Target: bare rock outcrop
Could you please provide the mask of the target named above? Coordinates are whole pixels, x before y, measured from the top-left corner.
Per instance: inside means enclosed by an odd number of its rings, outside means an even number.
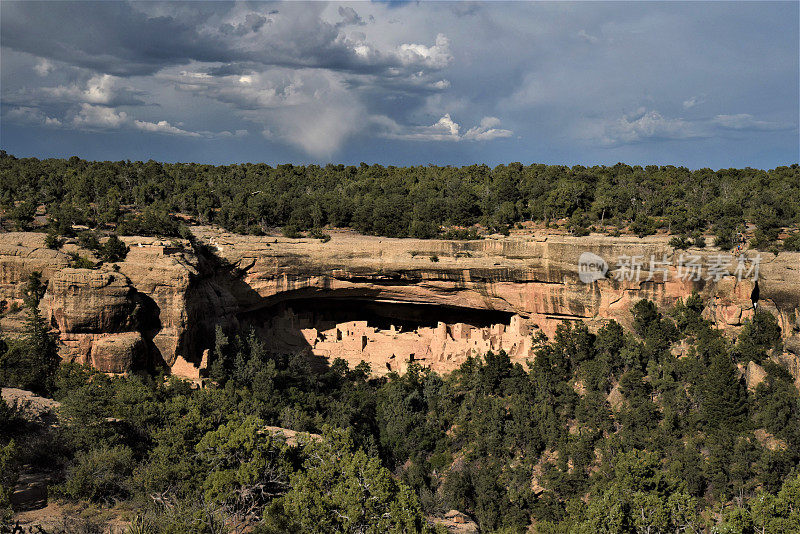
[[[631,304],[646,297],[666,307],[698,290],[709,302],[708,314],[721,328],[736,328],[753,313],[751,297],[755,285],[747,272],[738,281],[736,257],[723,255],[730,273],[706,281],[704,272],[694,280],[685,276],[694,262],[709,266],[722,253],[718,250],[677,251],[668,246],[666,237],[633,238],[542,236],[461,242],[380,238],[341,233],[325,244],[313,239],[296,240],[236,235],[205,227],[194,228],[198,240],[207,244],[218,256],[242,273],[232,292],[239,304],[250,310],[285,299],[337,295],[361,296],[389,300],[500,310],[535,318],[549,336],[563,319],[602,322],[612,318],[629,325]],[[800,307],[800,253],[762,254],[748,252],[748,262],[758,256],[761,305],[777,314],[785,333],[799,327],[795,311]],[[578,267],[582,253],[590,252],[606,260],[610,272],[606,277],[586,285],[579,278]],[[616,278],[610,274],[622,260],[639,259],[638,279]],[[650,259],[669,261],[664,273],[651,268]]]
[[[199,362],[202,346],[197,344],[197,340],[213,333],[213,329],[209,332],[204,332],[200,323],[193,314],[200,305],[192,302],[200,281],[198,266],[199,260],[186,240],[168,244],[155,238],[125,237],[124,240],[130,249],[125,261],[118,264],[119,272],[127,276],[142,298],[142,307],[140,328],[145,338],[151,342],[155,361],[163,361],[170,367],[179,355],[193,362]],[[206,301],[203,305],[215,309],[213,302]]]
[[[800,355],[798,355],[789,351],[785,351],[785,352],[774,355],[771,359],[776,363],[784,367],[793,377],[795,386],[800,390]]]
[[[753,313],[754,278],[757,270],[760,293],[759,305],[776,315],[786,336],[800,328],[800,274],[798,253],[762,254],[750,250],[741,259],[714,249],[673,250],[663,236],[636,238],[538,236],[459,242],[368,237],[342,232],[325,244],[315,240],[239,236],[200,226],[194,229],[197,238],[240,274],[230,292],[243,309],[250,311],[269,306],[276,302],[302,298],[351,297],[496,310],[518,314],[530,320],[550,337],[562,320],[582,320],[599,327],[611,318],[630,326],[630,307],[644,297],[664,308],[698,291],[708,304],[705,315],[723,329],[735,333]],[[579,279],[580,257],[589,252],[605,260],[609,271],[605,277],[588,284]],[[635,266],[636,272],[619,275],[624,263]]]
[[[24,285],[31,273],[36,272],[41,272],[47,281],[53,274],[68,266],[69,258],[67,254],[46,248],[44,244],[45,234],[22,232],[11,232],[0,235],[0,303],[6,308],[15,302],[20,304],[24,296],[22,292]]]
[[[295,447],[322,440],[322,436],[319,434],[301,431],[297,431],[287,428],[272,426],[266,426],[260,431],[269,434],[285,442],[288,446]]]
[[[138,332],[126,332],[106,336],[95,339],[91,347],[90,360],[93,367],[103,372],[112,373],[125,373],[142,366],[143,361],[146,357],[147,351],[143,336]]]
[[[762,428],[754,430],[754,436],[761,446],[772,451],[785,450],[788,448],[787,443],[783,440],[772,435]]]
[[[124,373],[146,366],[148,353],[147,345],[139,329],[139,315],[142,311],[142,297],[124,274],[108,270],[99,270],[66,268],[57,272],[50,278],[47,291],[41,305],[44,309],[51,324],[59,331],[66,358],[81,363],[88,363],[100,371],[111,373]]]
[[[200,307],[200,303],[190,304],[198,282],[197,257],[185,240],[172,245],[150,237],[122,237],[131,250],[125,260],[112,265],[104,265],[97,269],[70,269],[68,254],[43,248],[44,235],[35,233],[0,233],[0,301],[22,302],[22,289],[33,271],[41,272],[48,288],[40,306],[44,316],[59,335],[62,358],[94,365],[105,372],[124,372],[164,362],[170,367],[179,355],[191,359],[192,349],[204,335],[189,317],[193,309]],[[24,323],[21,316],[24,312],[7,314],[0,319],[0,328],[9,335],[20,334]],[[69,243],[65,247],[86,257],[91,253]]]
[[[50,279],[47,292],[43,300],[43,305],[50,321],[62,333],[108,333],[129,331],[137,328],[135,314],[137,310],[136,291],[126,276],[115,272],[86,269],[65,268],[55,273]]]
[[[606,399],[611,407],[615,412],[619,412],[623,406],[625,401],[624,395],[621,392],[619,384],[615,384],[611,391],[607,396]]]
[[[0,388],[0,396],[6,404],[16,409],[21,416],[30,421],[41,422],[48,422],[55,417],[55,412],[60,408],[61,404],[55,400],[39,396],[30,391],[16,388]]]
[[[477,524],[470,517],[463,513],[456,510],[449,510],[443,518],[435,517],[430,519],[434,524],[445,528],[448,533],[453,534],[477,534],[480,530]]]
[[[762,366],[750,360],[747,365],[745,372],[745,379],[748,390],[754,391],[767,377],[767,373]]]
[[[666,308],[698,291],[708,305],[703,314],[733,336],[753,313],[754,279],[752,271],[736,277],[737,259],[712,248],[677,251],[668,246],[666,236],[632,237],[530,235],[472,241],[388,239],[335,230],[330,241],[235,235],[209,227],[192,227],[196,248],[186,241],[166,242],[155,238],[124,237],[131,250],[124,261],[92,271],[69,269],[67,254],[43,248],[43,234],[0,233],[0,301],[19,299],[28,274],[40,270],[49,287],[42,309],[60,336],[64,357],[95,364],[110,372],[161,362],[188,376],[198,376],[203,351],[213,346],[215,325],[231,329],[252,324],[268,338],[267,326],[277,317],[276,306],[285,306],[302,299],[350,299],[365,302],[425,305],[431,320],[443,307],[498,312],[517,317],[521,330],[507,321],[472,332],[454,322],[445,325],[441,335],[435,331],[380,329],[368,324],[352,328],[355,337],[366,336],[363,348],[374,367],[395,364],[428,346],[423,364],[447,372],[467,356],[461,344],[472,343],[477,350],[502,348],[513,351],[517,362],[529,358],[532,345],[517,337],[540,331],[551,337],[562,320],[583,321],[595,329],[612,319],[629,326],[631,306],[644,297]],[[790,356],[800,327],[800,253],[760,254],[749,250],[744,258],[750,268],[758,257],[759,306],[778,316]],[[348,321],[334,321],[330,324],[297,326],[295,335],[303,349],[322,357],[351,354],[337,343],[337,328]],[[579,264],[586,252],[606,263],[606,274],[587,284],[581,278]],[[685,276],[693,264],[709,265],[723,261],[730,271],[714,276]],[[20,324],[11,313],[0,320],[3,331],[13,334]],[[400,354],[390,349],[393,342],[403,349]]]
[[[786,340],[784,345],[787,351],[795,355],[796,356],[800,356],[800,335],[795,334],[787,339]]]

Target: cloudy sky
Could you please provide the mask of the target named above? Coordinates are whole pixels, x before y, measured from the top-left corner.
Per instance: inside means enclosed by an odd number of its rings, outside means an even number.
[[[248,161],[310,163],[453,164],[519,162],[579,164],[682,164],[693,168],[743,166],[769,168],[798,161],[799,2],[578,3],[468,2],[276,3],[0,2],[1,18],[2,148],[16,155],[224,163]]]

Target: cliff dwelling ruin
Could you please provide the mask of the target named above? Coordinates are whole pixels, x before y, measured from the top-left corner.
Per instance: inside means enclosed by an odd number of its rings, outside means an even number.
[[[612,319],[630,328],[630,307],[644,297],[667,309],[696,291],[708,302],[702,315],[733,336],[753,314],[754,303],[776,316],[789,350],[799,350],[798,252],[783,252],[761,265],[757,296],[754,282],[727,277],[709,283],[680,281],[674,271],[666,283],[602,280],[587,285],[578,280],[576,267],[581,251],[590,250],[602,257],[675,255],[663,238],[553,237],[544,240],[513,238],[464,243],[441,240],[406,240],[338,234],[329,242],[228,234],[207,226],[192,229],[199,243],[217,243],[221,250],[210,257],[185,241],[179,251],[168,250],[159,238],[125,237],[131,249],[124,261],[97,270],[70,268],[70,250],[57,251],[45,248],[43,233],[11,233],[0,235],[0,300],[16,304],[16,310],[0,317],[0,329],[12,336],[24,334],[23,290],[31,272],[40,272],[48,288],[40,307],[58,337],[60,353],[68,361],[87,363],[106,373],[126,373],[162,363],[175,375],[198,380],[212,360],[216,325],[231,333],[253,325],[271,352],[289,355],[304,353],[320,364],[342,358],[352,367],[365,360],[375,375],[405,371],[410,360],[443,374],[458,368],[468,356],[504,350],[515,363],[533,359],[539,331],[552,338],[562,320],[584,321],[593,329]],[[708,257],[719,253],[711,248],[696,253]]]
[[[271,351],[279,353],[304,353],[319,357],[331,362],[337,358],[344,359],[352,367],[364,361],[370,364],[374,374],[383,374],[393,371],[404,372],[410,360],[428,366],[436,361],[436,368],[456,368],[469,356],[480,356],[489,351],[505,351],[514,358],[525,359],[532,353],[534,324],[523,316],[502,311],[357,298],[293,299],[249,314],[242,321],[254,326]]]

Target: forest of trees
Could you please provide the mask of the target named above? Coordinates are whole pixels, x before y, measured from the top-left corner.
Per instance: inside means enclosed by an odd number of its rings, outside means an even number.
[[[110,507],[133,521],[128,533],[283,532],[432,532],[428,519],[454,509],[472,516],[483,532],[522,533],[533,523],[538,534],[615,532],[757,534],[800,532],[800,395],[789,372],[770,357],[782,347],[775,317],[760,310],[732,342],[700,316],[704,305],[696,294],[668,311],[642,300],[633,309],[633,333],[612,322],[593,334],[584,325],[563,323],[552,340],[540,339],[535,359],[523,366],[502,353],[471,359],[446,377],[410,364],[407,374],[372,379],[366,363],[351,369],[340,359],[319,373],[300,355],[273,355],[253,331],[217,333],[207,385],[199,390],[179,379],[158,376],[111,377],[76,365],[59,364],[56,344],[38,310],[42,280],[33,275],[25,289],[28,318],[23,339],[0,339],[0,385],[25,388],[62,402],[59,426],[46,427],[23,420],[17,408],[0,401],[0,524],[10,518],[10,491],[22,469],[46,468],[54,474],[51,497],[92,507]],[[47,246],[55,248],[81,224],[101,232],[82,232],[77,238],[104,262],[123,259],[128,249],[114,235],[100,242],[99,233],[185,236],[185,223],[215,224],[235,232],[259,234],[282,228],[285,235],[327,238],[324,227],[349,227],[366,234],[400,237],[471,239],[527,221],[561,225],[580,236],[591,230],[649,235],[660,229],[671,232],[676,248],[700,244],[699,233],[714,232],[717,245],[729,249],[746,222],[755,224],[754,246],[800,251],[800,168],[697,170],[675,167],[505,165],[456,167],[205,165],[17,158],[0,151],[0,229],[47,231]],[[270,425],[322,435],[293,446],[263,429]],[[765,381],[748,391],[739,371],[752,360],[766,371]],[[69,531],[98,532],[101,526],[86,518]],[[94,266],[84,258],[75,257],[74,266]]]
[[[28,340],[0,346],[3,384],[30,388],[61,401],[60,426],[46,430],[20,421],[15,411],[0,402],[0,515],[8,511],[8,492],[21,465],[46,465],[60,473],[50,495],[67,501],[108,507],[133,520],[129,533],[194,533],[239,531],[332,533],[341,532],[432,532],[426,519],[454,508],[474,518],[483,532],[522,533],[533,523],[537,533],[664,533],[787,534],[800,532],[800,396],[788,371],[769,357],[781,348],[780,329],[774,316],[760,310],[733,343],[702,318],[703,301],[696,294],[669,310],[660,310],[650,301],[641,301],[632,309],[634,332],[626,332],[614,321],[592,334],[583,324],[562,323],[552,341],[539,336],[535,359],[526,366],[511,362],[503,352],[469,360],[446,377],[411,364],[406,374],[371,379],[367,363],[351,369],[340,359],[316,373],[304,357],[271,354],[254,332],[217,333],[209,385],[199,390],[179,379],[135,376],[114,378],[71,364],[54,368],[49,358],[34,360],[33,344],[45,355],[52,351],[31,305]],[[322,434],[293,447],[263,429],[267,424]],[[749,391],[736,365],[761,364],[767,378]],[[14,362],[21,358],[40,365],[41,373],[26,373]],[[71,526],[88,533],[99,527],[87,519]],[[38,285],[33,280],[28,290],[33,305]],[[688,349],[681,358],[674,349],[678,343]]]
[[[796,164],[767,171],[754,169],[690,170],[684,167],[615,165],[587,167],[513,163],[492,168],[485,165],[400,167],[375,165],[343,166],[241,164],[225,166],[154,162],[92,162],[79,159],[19,159],[0,150],[0,210],[9,228],[29,229],[39,206],[45,205],[54,235],[67,235],[74,224],[116,229],[117,233],[177,235],[181,224],[172,215],[181,212],[200,223],[214,223],[234,232],[260,234],[281,226],[289,236],[326,226],[351,227],[362,233],[394,237],[475,237],[474,233],[456,230],[478,224],[489,231],[504,232],[521,221],[558,222],[579,236],[592,230],[622,229],[644,237],[661,229],[688,239],[700,232],[713,231],[720,247],[733,248],[735,234],[747,222],[757,225],[755,244],[760,248],[776,247],[781,229],[800,227],[800,167]],[[792,233],[782,244],[783,248],[800,251],[800,234]]]

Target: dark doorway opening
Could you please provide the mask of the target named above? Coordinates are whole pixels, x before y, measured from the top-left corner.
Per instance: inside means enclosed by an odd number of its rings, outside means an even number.
[[[286,301],[271,307],[251,312],[244,318],[244,322],[265,323],[289,310],[302,319],[304,324],[312,325],[320,330],[327,330],[338,324],[351,321],[367,321],[368,325],[380,329],[388,329],[392,326],[408,331],[423,327],[435,327],[440,321],[448,324],[463,323],[482,328],[497,324],[509,324],[513,313],[500,311],[430,304],[422,304],[368,299],[324,297],[322,298],[296,299]]]

